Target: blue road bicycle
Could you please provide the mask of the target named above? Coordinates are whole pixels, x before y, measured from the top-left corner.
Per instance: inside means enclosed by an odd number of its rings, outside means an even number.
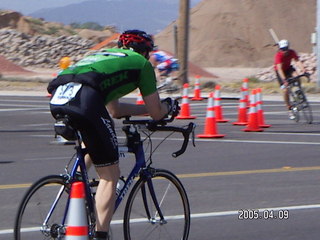
[[[126,178],[122,178],[124,185],[117,193],[116,210],[126,195],[129,194],[125,206],[123,221],[123,232],[125,240],[148,239],[154,240],[159,239],[165,240],[169,239],[182,240],[187,240],[190,228],[190,207],[186,192],[180,180],[170,171],[152,167],[152,153],[155,151],[150,148],[150,155],[147,159],[143,145],[145,141],[152,145],[151,138],[152,134],[157,131],[165,131],[170,132],[161,143],[174,132],[182,133],[184,139],[180,150],[171,155],[177,157],[185,152],[191,132],[194,145],[194,134],[195,124],[191,122],[186,126],[182,127],[171,126],[167,125],[173,118],[160,121],[156,121],[141,119],[134,120],[128,116],[123,122],[123,130],[126,135],[126,145],[120,149],[135,155],[136,162],[132,170]],[[65,169],[65,173],[60,175],[52,175],[41,178],[30,187],[23,198],[17,213],[14,229],[14,240],[65,239],[66,227],[66,221],[69,203],[69,196],[71,184],[76,181],[83,181],[85,185],[87,218],[89,225],[89,240],[94,236],[95,222],[94,200],[95,188],[99,183],[96,179],[89,180],[84,160],[86,149],[82,147],[80,132],[73,128],[68,116],[64,116],[55,123],[56,132],[68,139],[76,141],[76,153],[70,160]],[[141,132],[145,135],[145,139],[141,139]]]

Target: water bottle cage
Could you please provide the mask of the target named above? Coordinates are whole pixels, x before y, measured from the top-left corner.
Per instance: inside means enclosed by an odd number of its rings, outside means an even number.
[[[136,130],[132,131],[130,126],[125,126],[121,129],[125,132],[126,136],[126,144],[130,152],[131,151],[135,151],[138,147],[141,141],[141,139],[140,135]]]

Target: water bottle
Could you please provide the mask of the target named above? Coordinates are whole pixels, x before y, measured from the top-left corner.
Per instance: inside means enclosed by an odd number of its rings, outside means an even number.
[[[121,176],[118,181],[116,188],[116,195],[118,196],[120,193],[125,184],[125,181],[123,176]]]

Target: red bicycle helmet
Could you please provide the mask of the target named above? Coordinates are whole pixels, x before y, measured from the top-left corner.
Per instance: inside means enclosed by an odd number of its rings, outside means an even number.
[[[148,52],[152,51],[154,47],[154,43],[151,36],[146,33],[146,32],[138,30],[127,30],[120,35],[118,42],[118,47],[123,47],[132,48],[137,52],[141,53],[146,51]]]

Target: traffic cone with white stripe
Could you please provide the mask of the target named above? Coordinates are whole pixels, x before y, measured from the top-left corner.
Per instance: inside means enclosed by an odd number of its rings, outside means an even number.
[[[204,133],[202,134],[197,135],[198,138],[221,138],[225,136],[225,135],[217,133],[217,126],[216,122],[214,106],[213,101],[213,93],[210,93],[208,100],[206,117]]]
[[[142,97],[141,93],[139,92],[137,97],[136,104],[137,105],[144,105],[145,104]]]
[[[70,200],[68,212],[67,217],[66,240],[89,240],[88,233],[88,224],[85,203],[85,191],[83,182],[74,182],[71,187]]]
[[[189,103],[188,98],[188,92],[189,84],[187,83],[186,82],[183,86],[183,92],[181,108],[180,113],[176,118],[177,119],[194,119],[197,117],[195,116],[191,116],[190,113],[191,112]]]
[[[233,122],[233,125],[237,125],[244,126],[248,124],[247,114],[247,110],[245,96],[245,92],[243,91],[241,91],[240,100],[239,99],[238,116],[238,120],[237,122]]]
[[[258,120],[259,126],[263,128],[268,128],[272,126],[268,124],[265,124],[264,116],[264,112],[262,107],[263,103],[262,98],[262,90],[263,89],[259,88],[257,90],[257,104]]]
[[[201,101],[204,99],[201,96],[200,82],[199,78],[201,77],[198,75],[196,76],[195,77],[195,82],[194,93],[194,97],[190,99],[193,101]]]
[[[259,127],[257,108],[256,97],[257,90],[255,89],[253,89],[250,98],[250,109],[248,123],[247,127],[244,129],[242,129],[242,131],[249,132],[260,132],[264,130]]]
[[[223,114],[223,112],[221,104],[221,98],[220,93],[221,87],[220,85],[216,85],[214,95],[214,105],[216,120],[216,122],[220,123],[224,123],[230,121],[226,119],[224,119]]]
[[[244,92],[245,98],[246,107],[248,108],[250,107],[249,98],[249,93],[248,84],[249,80],[248,78],[244,78],[242,84],[241,91]]]

